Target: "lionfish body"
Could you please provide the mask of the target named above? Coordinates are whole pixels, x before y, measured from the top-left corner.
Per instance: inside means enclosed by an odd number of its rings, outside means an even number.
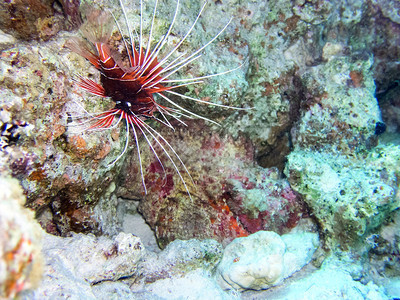
[[[125,120],[129,114],[132,118],[153,117],[153,113],[157,110],[153,95],[169,89],[158,83],[163,78],[157,75],[164,69],[158,63],[157,58],[153,58],[152,62],[145,65],[146,58],[142,49],[140,57],[136,49],[132,48],[135,53],[131,53],[131,49],[127,48],[130,67],[126,67],[122,66],[122,62],[113,56],[112,52],[107,42],[110,37],[110,32],[106,32],[107,36],[96,36],[90,32],[90,26],[82,30],[89,44],[85,46],[84,44],[76,45],[70,45],[71,48],[90,61],[100,72],[100,84],[88,79],[80,78],[78,85],[89,92],[98,96],[111,98],[116,104],[116,105],[111,115],[106,114],[95,123],[88,128],[92,129],[109,127],[116,116],[121,114]],[[99,17],[96,24],[91,25],[104,26],[106,25],[101,23],[108,21],[108,15],[103,15],[103,18]],[[105,34],[101,30],[100,34]]]
[[[83,89],[95,95],[112,99],[115,103],[115,107],[110,110],[95,114],[88,114],[90,118],[83,123],[89,124],[86,130],[100,130],[114,128],[123,120],[126,125],[126,141],[124,150],[111,164],[115,164],[123,155],[128,148],[130,130],[132,130],[135,139],[144,189],[146,191],[138,139],[140,132],[145,139],[158,161],[164,169],[153,142],[164,152],[174,167],[183,183],[187,192],[190,196],[188,188],[178,167],[180,164],[189,176],[189,172],[176,152],[160,133],[147,124],[146,120],[153,119],[174,129],[167,118],[173,118],[182,123],[178,116],[185,114],[216,123],[212,121],[193,113],[173,102],[166,94],[170,94],[201,103],[205,101],[180,94],[171,90],[175,88],[201,82],[202,79],[224,74],[238,69],[231,70],[221,73],[194,78],[176,79],[168,79],[180,69],[200,57],[200,52],[217,38],[226,28],[230,22],[215,36],[204,45],[192,53],[186,56],[182,53],[173,59],[172,56],[189,35],[199,18],[206,4],[205,3],[185,36],[162,58],[158,60],[158,55],[165,44],[173,26],[179,7],[179,0],[178,0],[174,16],[167,32],[151,50],[151,33],[153,28],[157,5],[157,0],[155,5],[148,43],[144,46],[142,35],[142,12],[141,17],[139,44],[135,45],[122,1],[120,0],[121,7],[129,33],[129,43],[123,37],[123,42],[126,50],[128,63],[122,61],[116,51],[112,50],[108,43],[112,32],[109,25],[111,20],[110,14],[98,13],[88,16],[88,20],[81,30],[86,40],[72,40],[68,47],[88,60],[100,73],[100,84],[92,80],[80,77],[77,83]],[[175,108],[167,107],[156,102],[155,95]],[[223,105],[212,104],[218,106],[227,107]],[[117,28],[121,31],[119,24]]]

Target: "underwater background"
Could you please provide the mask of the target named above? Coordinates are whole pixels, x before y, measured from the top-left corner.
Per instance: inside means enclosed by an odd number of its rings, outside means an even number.
[[[136,142],[132,132],[128,150],[115,164],[109,165],[125,150],[126,128],[118,126],[97,130],[82,130],[77,119],[110,109],[115,105],[111,99],[91,94],[78,86],[79,75],[100,83],[100,73],[88,60],[67,48],[68,42],[82,35],[80,31],[93,11],[111,12],[116,21],[111,38],[107,42],[114,52],[126,57],[124,39],[129,41],[129,27],[137,44],[142,20],[144,46],[152,34],[151,46],[161,40],[174,22],[159,61],[185,36],[205,3],[199,0],[159,0],[156,9],[154,0],[106,0],[8,0],[0,4],[0,298],[43,299],[400,299],[400,212],[400,1],[396,0],[309,0],[210,0],[189,35],[180,46],[176,56],[194,53],[220,33],[218,37],[200,52],[201,56],[178,70],[174,78],[201,78],[194,83],[177,89],[184,97],[172,95],[171,100],[183,108],[213,121],[195,117],[169,118],[170,127],[150,119],[146,121],[168,142],[147,141],[142,134]],[[219,104],[214,107],[192,99]],[[154,98],[164,106],[163,98]]]

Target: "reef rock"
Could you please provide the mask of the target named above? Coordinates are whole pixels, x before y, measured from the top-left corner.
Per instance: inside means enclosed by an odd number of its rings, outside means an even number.
[[[18,0],[12,1],[4,1],[0,3],[0,29],[11,34],[17,38],[25,40],[35,39],[48,40],[53,37],[61,30],[75,28],[81,24],[81,17],[79,11],[80,0],[63,0],[59,1],[49,0],[32,0],[28,1]]]
[[[181,149],[179,155],[189,171],[191,179],[180,165],[179,168],[183,177],[179,177],[175,169],[167,161],[162,168],[155,156],[148,152],[141,156],[146,167],[144,174],[148,191],[148,195],[140,201],[139,209],[146,221],[155,231],[159,244],[162,248],[175,239],[185,239],[198,238],[202,239],[215,238],[221,242],[226,239],[231,240],[238,236],[244,236],[248,234],[237,221],[227,204],[226,198],[230,196],[225,194],[227,182],[226,180],[232,172],[238,172],[245,162],[249,162],[251,145],[241,141],[236,142],[228,137],[222,137],[217,134],[209,135],[203,122],[191,122],[189,127],[175,132],[168,130],[162,130],[164,136],[175,149]],[[125,198],[135,199],[139,198],[136,192],[142,188],[139,179],[140,173],[137,156],[132,156],[124,174],[123,183],[119,188],[118,195]],[[162,155],[162,162],[168,160],[167,155]],[[189,195],[183,183],[183,178],[190,193]],[[197,183],[192,185],[192,180]],[[196,160],[191,159],[196,156]]]
[[[105,237],[97,238],[91,235],[78,234],[71,238],[48,237],[48,240],[43,250],[46,254],[46,257],[62,261],[69,260],[68,264],[72,269],[76,277],[81,278],[93,284],[105,280],[114,280],[134,274],[138,262],[141,258],[145,250],[139,238],[129,234],[120,233],[112,240]]]
[[[146,283],[151,283],[161,279],[183,276],[188,273],[194,270],[201,269],[211,273],[222,258],[223,249],[221,244],[214,240],[209,239],[200,241],[195,239],[186,240],[187,241],[177,240],[170,243],[163,251],[158,254],[148,252],[145,258],[139,265],[139,279]]]
[[[21,188],[15,179],[0,177],[0,298],[5,299],[11,299],[17,296],[21,292],[28,289],[36,288],[40,281],[43,269],[43,261],[41,252],[43,231],[34,219],[34,213],[23,207],[25,200]]]
[[[333,156],[332,153],[311,151],[293,151],[288,158],[288,163],[285,171],[293,188],[304,196],[304,200],[309,206],[325,233],[331,246],[340,244],[344,247],[362,241],[366,234],[380,225],[389,216],[391,212],[400,207],[400,198],[398,194],[398,186],[400,147],[392,146],[380,146],[368,153],[351,158],[340,154]]]
[[[225,248],[223,257],[217,269],[217,280],[224,289],[234,289],[243,290],[250,289],[257,290],[266,289],[279,284],[286,278],[290,276],[295,272],[299,270],[310,261],[312,256],[318,245],[318,234],[301,232],[287,234],[282,236],[270,231],[260,231],[247,237],[236,239]]]
[[[145,181],[149,193],[139,202],[139,209],[146,221],[154,229],[159,244],[162,248],[175,239],[186,239],[197,238],[202,239],[213,238],[225,244],[236,237],[245,236],[260,230],[275,230],[281,233],[287,232],[296,225],[303,215],[304,207],[300,199],[280,175],[277,169],[265,169],[254,166],[253,145],[246,139],[233,140],[231,137],[216,133],[210,135],[208,127],[202,122],[191,121],[186,129],[174,132],[162,130],[164,136],[175,149],[181,149],[179,155],[189,171],[191,178],[180,168],[182,176],[185,180],[188,190],[186,190],[182,180],[172,166],[164,163],[162,167],[155,156],[150,153],[143,152],[142,157]],[[141,188],[139,179],[140,173],[137,156],[132,156],[122,176],[124,182],[117,190],[119,197],[139,200],[142,196],[136,192]],[[163,155],[163,161],[169,160]]]
[[[238,219],[246,231],[250,233],[254,233],[260,230],[274,231],[280,234],[286,233],[296,226],[302,218],[307,217],[306,209],[303,202],[299,196],[290,186],[287,180],[282,178],[280,171],[276,168],[249,167],[241,170],[229,178],[232,188],[228,190],[228,194],[232,196],[227,199],[227,203],[233,213]]]
[[[364,261],[363,270],[367,275],[367,280],[371,280],[375,283],[385,288],[387,294],[394,298],[400,297],[400,266],[398,257],[398,253],[400,253],[400,211],[396,210],[389,218],[387,218],[382,226],[365,237],[366,247],[368,251],[368,258]]]
[[[132,276],[136,272],[139,260],[142,258],[145,250],[138,237],[128,234],[121,233],[113,239],[103,237],[97,238],[92,235],[76,234],[69,238],[65,238],[46,235],[44,242],[43,253],[45,258],[46,264],[44,280],[39,288],[28,294],[35,299],[51,299],[68,296],[73,297],[82,297],[89,299],[94,298],[91,289],[91,285],[104,281],[110,280],[115,281],[122,277]]]
[[[343,153],[349,153],[371,147],[376,145],[376,139],[375,130],[377,122],[382,122],[378,103],[374,95],[375,91],[375,86],[371,71],[372,60],[364,60],[351,61],[347,58],[331,55],[326,63],[311,68],[303,75],[303,81],[308,94],[303,103],[304,112],[298,123],[292,130],[294,147],[305,149],[336,149]]]

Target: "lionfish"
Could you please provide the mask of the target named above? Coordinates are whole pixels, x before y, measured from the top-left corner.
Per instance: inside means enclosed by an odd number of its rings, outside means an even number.
[[[161,58],[159,56],[171,33],[178,14],[180,2],[178,0],[172,20],[166,32],[152,48],[152,37],[157,9],[158,0],[155,1],[147,44],[143,35],[143,0],[140,1],[140,28],[135,41],[123,2],[119,0],[128,34],[128,40],[124,36],[120,26],[112,13],[97,12],[88,16],[86,22],[81,28],[84,39],[72,39],[66,46],[88,60],[100,73],[100,83],[81,77],[75,80],[78,86],[90,93],[102,97],[110,98],[115,103],[115,107],[107,111],[92,114],[85,110],[87,120],[83,121],[88,126],[83,130],[102,130],[114,128],[124,121],[126,126],[126,139],[124,149],[119,155],[109,166],[113,165],[126,153],[129,143],[130,130],[132,130],[136,145],[140,168],[142,183],[147,194],[138,139],[140,134],[144,137],[165,173],[164,167],[152,141],[161,148],[172,164],[190,197],[190,192],[178,166],[181,165],[192,181],[193,181],[185,165],[177,153],[170,144],[161,134],[148,124],[147,120],[154,120],[174,129],[168,118],[172,118],[186,125],[179,116],[194,117],[217,123],[192,112],[179,105],[170,99],[170,95],[177,96],[192,101],[217,106],[238,109],[243,109],[211,103],[176,92],[176,88],[199,83],[204,79],[229,73],[241,67],[218,73],[192,78],[177,79],[173,77],[177,72],[200,57],[203,50],[220,36],[231,23],[232,19],[212,38],[199,48],[190,54],[184,53],[177,54],[178,50],[193,30],[206,6],[207,2],[203,4],[194,21],[186,33],[173,47],[170,51]],[[123,46],[126,52],[128,64],[123,62],[119,54],[109,44],[113,29],[110,24],[115,23],[122,37]],[[164,100],[170,107],[160,104],[156,99]]]

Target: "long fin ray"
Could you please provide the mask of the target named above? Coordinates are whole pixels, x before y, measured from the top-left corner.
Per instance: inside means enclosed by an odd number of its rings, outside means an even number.
[[[193,200],[187,185],[179,169],[174,161],[171,156],[159,140],[154,136],[153,132],[167,145],[177,158],[190,178],[192,182],[193,186],[194,184],[193,180],[190,174],[185,165],[179,156],[173,148],[163,136],[150,126],[144,122],[140,120],[139,120],[143,126],[147,131],[153,138],[162,149],[169,159],[177,173],[184,186],[186,191],[188,194],[190,199]]]

